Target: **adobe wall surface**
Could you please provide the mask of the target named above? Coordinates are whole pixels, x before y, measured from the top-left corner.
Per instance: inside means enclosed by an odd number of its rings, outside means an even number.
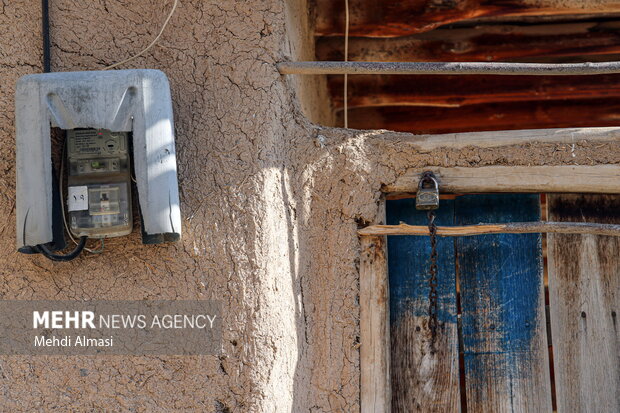
[[[411,135],[379,131],[355,131],[316,126],[303,113],[329,124],[329,111],[315,105],[321,98],[321,80],[282,78],[273,65],[280,60],[309,57],[312,47],[303,27],[292,28],[292,13],[304,9],[299,3],[277,0],[221,1],[183,0],[156,48],[126,66],[162,69],[170,79],[174,104],[183,227],[183,242],[162,246],[142,246],[137,230],[131,236],[108,241],[103,256],[86,255],[72,263],[53,263],[39,256],[25,256],[14,252],[15,188],[13,109],[14,82],[20,75],[41,71],[40,4],[23,0],[9,1],[0,10],[0,139],[5,149],[0,152],[0,295],[1,299],[223,299],[225,328],[222,355],[193,357],[0,357],[0,384],[3,408],[19,410],[73,408],[129,410],[193,409],[216,412],[356,411],[359,407],[359,243],[356,232],[359,223],[381,222],[381,189],[412,167],[602,163],[620,163],[620,152],[613,143],[579,144],[576,151],[564,144],[528,145],[493,148],[438,149],[430,152],[417,151]],[[148,44],[161,25],[172,2],[145,0],[133,2],[59,0],[52,2],[52,67],[54,71],[95,70],[129,56]]]

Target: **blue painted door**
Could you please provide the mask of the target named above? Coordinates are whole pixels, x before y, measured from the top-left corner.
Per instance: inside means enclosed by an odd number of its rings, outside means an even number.
[[[483,412],[520,411],[551,411],[551,403],[544,310],[541,234],[497,234],[471,237],[438,238],[438,314],[439,328],[434,340],[428,327],[429,295],[428,276],[430,245],[428,237],[402,236],[388,237],[388,264],[390,288],[391,367],[393,400],[393,412],[465,411]],[[489,195],[468,195],[442,200],[436,221],[438,225],[463,225],[483,223],[538,221],[540,217],[539,195],[525,194],[493,194]],[[387,224],[427,224],[426,212],[415,210],[415,199],[387,201]]]

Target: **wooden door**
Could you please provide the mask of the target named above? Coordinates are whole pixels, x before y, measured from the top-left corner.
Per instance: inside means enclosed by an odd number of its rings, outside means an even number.
[[[446,412],[463,411],[480,412],[551,411],[551,390],[546,332],[541,238],[539,234],[499,234],[472,237],[440,238],[438,242],[439,265],[438,278],[438,318],[440,325],[435,341],[435,352],[431,347],[431,333],[428,328],[428,269],[430,249],[428,237],[388,237],[388,261],[390,300],[392,410],[396,412]],[[540,219],[539,196],[526,194],[462,195],[453,200],[442,200],[437,216],[437,225],[463,225],[488,222],[536,221]],[[387,224],[409,223],[422,224],[426,222],[426,214],[415,209],[413,198],[387,202]]]
[[[558,412],[620,412],[620,327],[617,314],[620,309],[620,237],[589,235],[549,234],[548,240],[550,315],[551,322]],[[549,220],[580,222],[620,223],[620,198],[616,195],[593,195],[562,194],[548,196]]]

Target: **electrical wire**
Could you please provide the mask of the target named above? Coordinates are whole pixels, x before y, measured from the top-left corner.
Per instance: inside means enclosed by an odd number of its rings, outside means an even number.
[[[101,246],[99,250],[92,250],[85,247],[88,236],[81,236],[79,242],[74,239],[68,228],[64,208],[64,202],[61,200],[60,204],[62,217],[65,229],[76,246],[72,251],[67,254],[61,255],[54,252],[45,244],[40,244],[32,248],[51,260],[64,262],[71,261],[81,254],[84,249],[92,253],[99,253],[103,251],[104,245],[103,238],[101,241]],[[42,43],[43,52],[43,73],[51,73],[51,51],[50,30],[49,7],[49,0],[42,0],[41,6],[42,18],[42,27],[41,25],[43,44]],[[65,145],[63,145],[60,173],[58,193],[62,196],[64,167]]]
[[[49,0],[42,0],[41,6],[42,18],[42,38],[43,42],[42,46],[43,50],[43,73],[51,73],[51,51],[50,30],[49,7]],[[53,261],[70,261],[79,256],[85,247],[87,237],[85,236],[80,238],[79,243],[74,241],[76,244],[76,248],[68,254],[64,255],[54,253],[46,244],[40,244],[34,247],[33,249]],[[62,194],[62,162],[61,164],[61,175],[59,187],[60,194]],[[60,203],[62,212],[63,220],[65,219],[62,199]]]
[[[344,61],[347,62],[348,60],[348,54],[349,32],[349,4],[348,0],[345,0],[345,34],[344,57]],[[348,74],[344,74],[344,94],[343,98],[344,104],[344,128],[348,128]]]
[[[42,24],[43,56],[43,73],[51,73],[51,49],[50,36],[49,13],[49,5],[48,0],[42,0]]]
[[[140,56],[146,52],[155,45],[160,38],[163,32],[174,13],[178,4],[178,0],[174,0],[174,2],[171,10],[163,24],[158,34],[152,42],[140,52],[120,62],[113,64],[102,69],[103,70],[107,70],[111,69],[128,62]]]
[[[70,261],[76,258],[83,250],[85,246],[88,236],[81,236],[79,242],[74,250],[69,253],[65,255],[60,255],[53,252],[44,244],[39,244],[36,248],[40,253],[49,259],[54,261],[58,261],[65,262]]]

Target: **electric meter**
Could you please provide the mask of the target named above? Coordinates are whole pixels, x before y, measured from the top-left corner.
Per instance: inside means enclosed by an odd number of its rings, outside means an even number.
[[[136,202],[140,217],[142,244],[158,244],[177,241],[181,238],[182,224],[178,186],[172,103],[169,82],[164,72],[151,69],[131,69],[30,74],[20,77],[15,88],[16,196],[15,217],[15,240],[18,251],[25,253],[40,253],[54,261],[69,261],[81,253],[88,239],[122,236],[132,232],[132,203]],[[66,246],[64,225],[77,243],[75,250],[67,254],[55,254]],[[58,131],[65,131],[62,162],[51,155],[58,153],[55,139]],[[55,166],[62,165],[62,175],[59,181]]]
[[[101,238],[123,236],[131,233],[132,228],[130,163],[127,132],[113,132],[103,129],[75,129],[67,131],[67,154],[68,174],[67,205],[70,231],[75,237],[87,236],[91,238]]]

